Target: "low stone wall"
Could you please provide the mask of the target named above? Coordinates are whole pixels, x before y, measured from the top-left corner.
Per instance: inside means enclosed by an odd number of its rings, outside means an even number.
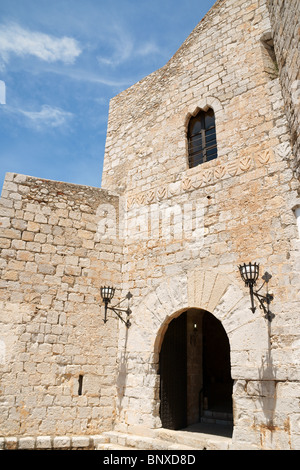
[[[0,438],[0,450],[95,450],[99,444],[103,444],[103,436],[99,435],[93,436],[56,436],[52,437],[50,436],[28,437],[12,437]]]
[[[0,370],[1,384],[0,407],[0,427],[2,436],[31,435],[71,435],[94,434],[111,429],[114,418],[118,321],[113,317],[104,325],[100,286],[107,283],[120,286],[120,266],[123,248],[120,241],[102,240],[98,233],[99,211],[108,204],[118,210],[118,197],[100,189],[46,180],[8,173],[4,183],[0,205],[0,248],[1,252],[0,311]]]

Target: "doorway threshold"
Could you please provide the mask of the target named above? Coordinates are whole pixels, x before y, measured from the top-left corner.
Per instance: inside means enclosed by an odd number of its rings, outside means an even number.
[[[190,425],[180,431],[205,434],[216,436],[220,436],[228,438],[232,438],[233,428],[233,424],[224,424],[210,423],[201,422]]]
[[[186,428],[178,430],[172,430],[161,428],[154,430],[155,437],[165,442],[172,442],[172,450],[185,450],[187,447],[200,450],[230,450],[232,445],[232,427],[225,425],[220,425],[204,423],[198,423],[191,425]]]

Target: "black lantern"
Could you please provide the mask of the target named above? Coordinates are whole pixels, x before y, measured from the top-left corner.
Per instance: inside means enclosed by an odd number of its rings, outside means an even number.
[[[128,305],[127,309],[120,308],[119,305],[124,301],[118,302],[120,303],[114,306],[109,306],[108,304],[110,303],[114,296],[115,292],[115,288],[111,287],[108,287],[104,286],[106,287],[101,287],[101,296],[105,306],[104,323],[108,322],[107,317],[107,311],[108,309],[113,311],[118,317],[126,326],[128,329],[131,324],[129,320],[129,315],[132,313]],[[132,295],[129,291],[125,298],[129,300],[128,301],[132,298]],[[126,313],[127,317],[125,321],[121,315],[121,313]]]
[[[241,276],[244,281],[246,286],[251,286],[255,285],[257,280],[258,280],[259,274],[259,264],[256,263],[252,264],[251,262],[248,264],[244,264],[239,266]]]
[[[259,277],[259,264],[249,262],[251,263],[240,265],[239,268],[240,274],[242,279],[247,287],[249,287],[251,302],[251,310],[253,313],[257,310],[254,304],[254,296],[258,299],[260,306],[263,310],[265,314],[265,318],[272,322],[274,315],[270,312],[269,307],[270,304],[273,299],[273,295],[268,293],[268,283],[272,277],[267,271],[262,277],[264,282],[260,288],[256,291],[254,291],[254,287]],[[258,293],[266,283],[267,287],[267,292],[265,296]]]
[[[115,288],[111,287],[101,287],[101,295],[104,302],[110,303],[110,302],[114,296],[115,290]]]

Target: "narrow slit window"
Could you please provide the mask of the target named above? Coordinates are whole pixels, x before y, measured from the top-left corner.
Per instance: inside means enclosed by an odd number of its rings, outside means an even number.
[[[80,396],[82,395],[83,387],[83,375],[79,375],[78,382],[78,395]]]
[[[213,110],[209,109],[207,112],[201,111],[194,117],[190,119],[188,130],[188,152],[189,168],[192,168],[198,165],[212,160],[217,158],[217,144],[216,135],[215,118]]]

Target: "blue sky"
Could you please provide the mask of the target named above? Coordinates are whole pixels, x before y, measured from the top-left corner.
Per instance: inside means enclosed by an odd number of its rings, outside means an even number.
[[[57,0],[0,0],[0,188],[6,172],[15,172],[48,179],[100,187],[107,126],[109,102],[111,98],[164,65],[173,55],[215,2],[215,0]]]

